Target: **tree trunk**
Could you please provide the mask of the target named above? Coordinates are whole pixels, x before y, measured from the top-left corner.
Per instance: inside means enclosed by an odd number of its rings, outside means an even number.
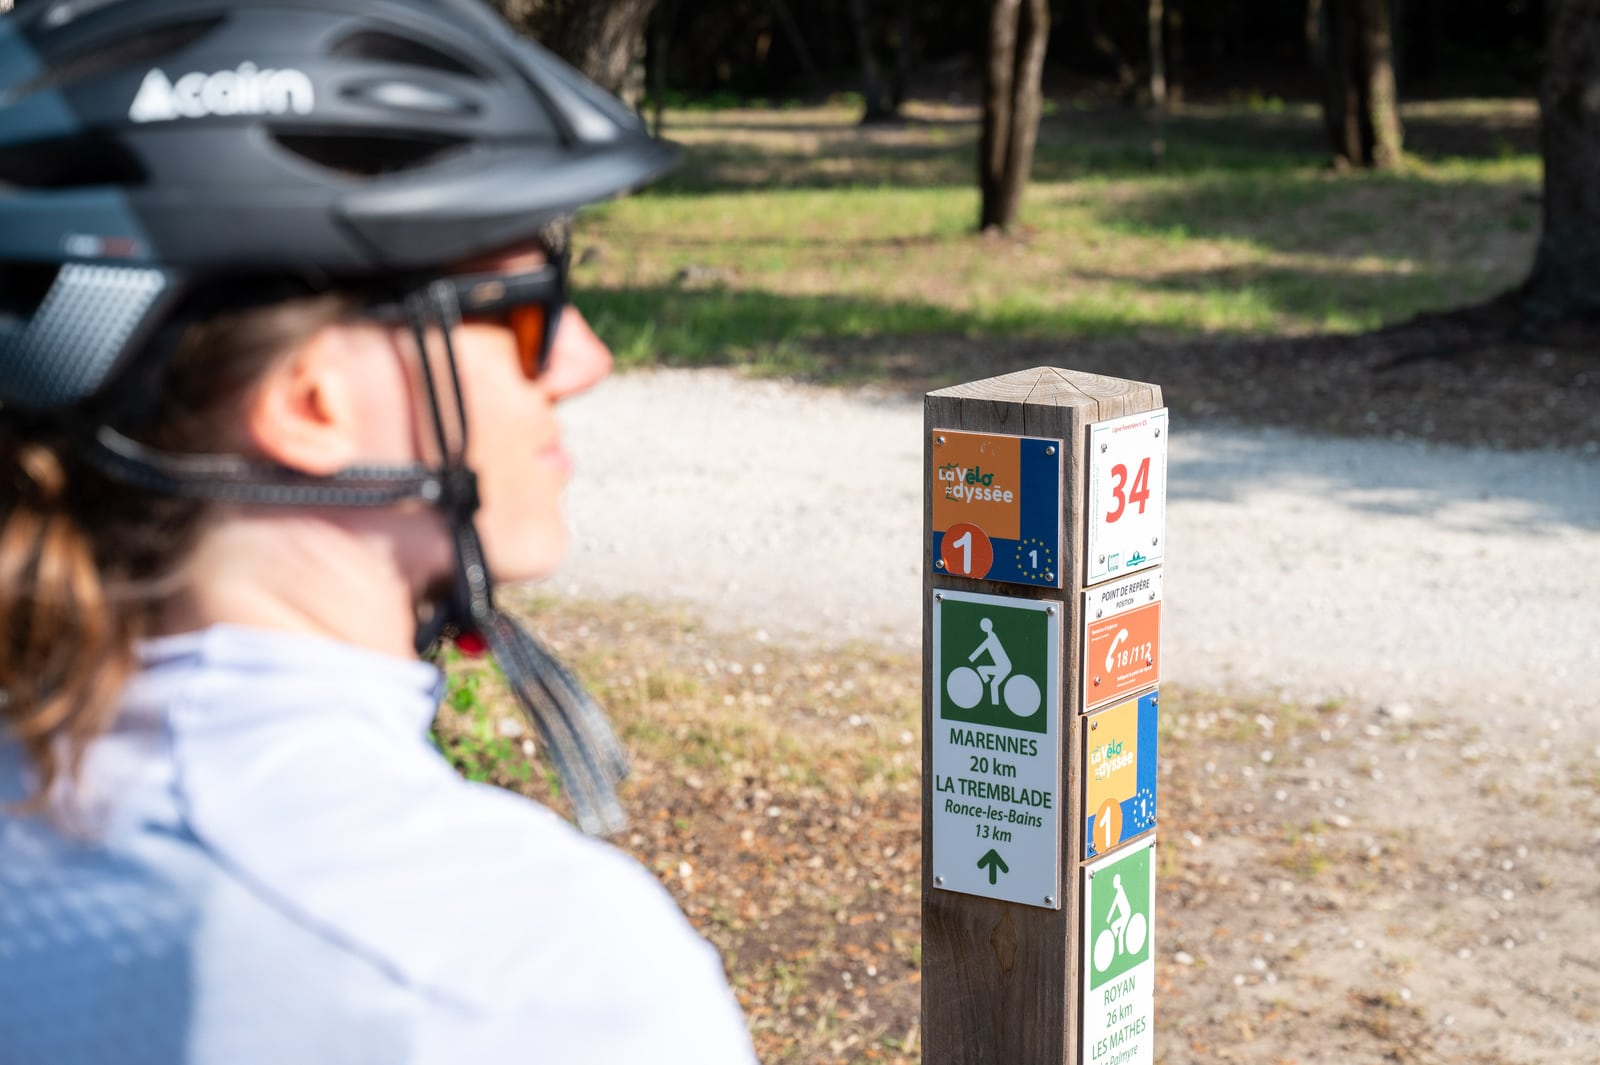
[[[786,0],[769,0],[775,14],[783,29],[785,37],[789,42],[807,84],[813,84],[817,81],[818,68],[807,45],[803,34]]]
[[[865,110],[862,120],[863,124],[886,121],[896,117],[895,112],[888,99],[872,46],[871,26],[866,7],[866,0],[850,0],[849,5],[861,67],[863,93],[865,100]]]
[[[1164,47],[1165,14],[1163,0],[1148,0],[1147,15],[1149,62],[1149,84],[1151,134],[1150,139],[1150,160],[1152,167],[1159,167],[1164,163],[1166,147],[1164,130],[1167,107],[1167,89]]]
[[[604,88],[620,96],[631,107],[638,108],[644,84],[637,74],[645,49],[646,25],[656,0],[497,0],[499,7],[511,21]]]
[[[1118,91],[1120,95],[1132,96],[1138,94],[1139,80],[1135,65],[1124,55],[1111,35],[1101,29],[1098,22],[1097,0],[1085,0],[1082,7],[1086,37],[1096,51],[1106,59],[1117,71]]]
[[[908,101],[912,71],[915,64],[916,31],[915,12],[915,0],[899,0],[896,21],[895,64],[891,95],[891,106],[897,111]]]
[[[1049,0],[991,0],[983,85],[983,116],[979,158],[979,180],[981,199],[980,230],[1008,230],[1015,221],[1031,166],[1042,107],[1042,75],[1049,28]]]
[[[1158,113],[1165,111],[1167,104],[1167,89],[1164,47],[1164,0],[1148,0],[1147,16],[1150,65],[1149,91],[1152,106]]]
[[[1388,0],[1314,0],[1308,9],[1307,36],[1316,24],[1318,40],[1315,45],[1323,88],[1324,120],[1335,165],[1386,168],[1397,166],[1402,161],[1403,141],[1395,84],[1390,16]]]
[[[1165,34],[1167,98],[1169,106],[1180,107],[1183,101],[1183,71],[1184,55],[1183,44],[1184,26],[1182,0],[1166,0],[1166,30]]]
[[[681,0],[666,0],[654,12],[648,24],[649,40],[649,57],[650,95],[652,102],[652,129],[655,136],[665,136],[664,114],[666,94],[668,90],[668,74],[670,46]]]
[[[1600,0],[1548,0],[1546,11],[1547,45],[1545,68],[1540,86],[1541,142],[1544,164],[1542,231],[1531,272],[1523,287],[1523,309],[1534,325],[1562,319],[1600,317],[1600,181],[1595,180],[1600,171]]]
[[[1380,169],[1396,168],[1402,161],[1402,130],[1399,114],[1389,0],[1362,0],[1363,34],[1361,56],[1363,61],[1364,119],[1370,128],[1370,165]]]

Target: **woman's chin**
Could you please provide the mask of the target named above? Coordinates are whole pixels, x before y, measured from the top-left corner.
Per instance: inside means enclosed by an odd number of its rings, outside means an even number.
[[[484,545],[495,582],[509,584],[542,580],[552,573],[566,553],[569,535],[563,524],[559,529],[542,531],[538,536],[525,537],[513,543]]]

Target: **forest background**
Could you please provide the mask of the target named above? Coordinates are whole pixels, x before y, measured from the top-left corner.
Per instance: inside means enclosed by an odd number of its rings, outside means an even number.
[[[1581,447],[1596,435],[1585,392],[1600,292],[1600,140],[1600,0],[1218,0],[995,0],[979,5],[898,0],[595,0],[499,0],[516,22],[634,104],[689,151],[687,166],[650,194],[584,216],[577,277],[586,305],[626,363],[731,363],[826,380],[883,381],[909,390],[1003,372],[1069,342],[1078,367],[1164,381],[1178,411],[1345,432]],[[1315,399],[1335,389],[1348,400],[1331,407]]]
[[[743,371],[907,393],[1045,363],[1161,383],[1176,426],[1277,424],[1283,449],[1319,435],[1408,440],[1419,463],[1437,444],[1532,452],[1590,485],[1600,438],[1594,319],[1600,208],[1600,2],[1309,0],[993,0],[983,5],[866,0],[503,0],[529,31],[622,95],[687,150],[685,166],[649,191],[582,214],[575,237],[575,298],[627,367],[729,365]],[[1528,723],[1507,733],[1462,723],[1401,692],[1381,706],[1302,690],[1288,674],[1253,694],[1163,687],[1157,1062],[1586,1064],[1595,1058],[1600,986],[1592,944],[1600,793],[1594,752]],[[731,633],[675,602],[591,602],[541,592],[519,602],[616,716],[635,761],[626,846],[659,876],[722,953],[765,1062],[916,1062],[921,1054],[919,661],[884,643],[816,648],[759,630]],[[524,756],[533,749],[488,672],[461,662],[440,738],[463,772],[560,804]],[[707,506],[675,477],[651,506]],[[706,418],[719,376],[674,407]]]

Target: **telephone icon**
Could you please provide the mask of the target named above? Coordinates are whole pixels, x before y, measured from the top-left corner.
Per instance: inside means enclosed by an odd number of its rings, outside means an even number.
[[[1106,658],[1104,667],[1108,672],[1115,669],[1115,653],[1118,647],[1130,637],[1129,629],[1124,628],[1119,631],[1110,644]]]

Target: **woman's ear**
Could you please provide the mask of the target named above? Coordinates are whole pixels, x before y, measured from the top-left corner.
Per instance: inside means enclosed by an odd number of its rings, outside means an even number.
[[[363,443],[357,375],[357,331],[344,322],[326,325],[282,359],[277,361],[255,388],[246,410],[246,432],[261,457],[310,475],[330,475],[357,462]]]

